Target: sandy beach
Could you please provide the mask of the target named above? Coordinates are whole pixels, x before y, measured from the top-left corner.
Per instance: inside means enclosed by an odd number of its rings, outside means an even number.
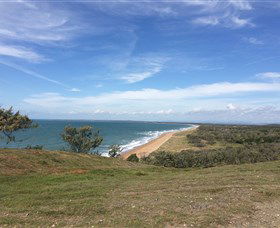
[[[137,147],[133,149],[126,152],[122,153],[122,158],[124,159],[128,158],[131,154],[136,154],[139,158],[142,157],[146,156],[155,151],[162,145],[169,140],[172,136],[181,131],[175,131],[173,132],[168,132],[161,135],[158,138],[154,139],[147,143]],[[193,129],[197,127],[192,127],[190,128],[182,131],[188,131]]]

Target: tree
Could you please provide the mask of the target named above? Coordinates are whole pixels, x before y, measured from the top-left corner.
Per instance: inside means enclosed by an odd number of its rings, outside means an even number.
[[[33,122],[28,116],[19,114],[21,113],[18,112],[20,111],[14,112],[12,106],[8,109],[0,108],[0,133],[3,133],[4,136],[7,137],[7,144],[11,142],[16,140],[14,135],[13,135],[15,131],[21,130],[38,127],[37,126],[39,125],[33,123]]]
[[[91,149],[95,149],[96,148],[102,143],[103,139],[99,134],[99,131],[93,131],[91,126],[83,126],[79,128],[72,127],[67,125],[64,129],[64,131],[61,135],[62,139],[70,145],[70,149],[72,152],[83,153],[88,153]]]
[[[109,151],[108,153],[110,157],[117,157],[122,151],[123,150],[120,145],[112,145],[109,147]]]

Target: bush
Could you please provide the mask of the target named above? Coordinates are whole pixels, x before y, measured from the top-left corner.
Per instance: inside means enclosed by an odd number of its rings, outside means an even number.
[[[108,153],[110,157],[115,157],[119,156],[122,151],[122,149],[120,145],[112,145],[109,147],[109,151]]]
[[[28,145],[24,148],[26,149],[30,149],[41,150],[44,148],[42,147],[44,146],[40,145],[31,146],[33,145]]]
[[[252,144],[275,143],[280,143],[280,127],[275,125],[276,126],[243,126],[221,125],[202,125],[193,133],[187,135],[187,140],[194,145],[196,145],[202,142],[206,142],[206,144],[212,145],[216,142],[230,143],[234,143],[243,145],[248,144]]]
[[[125,160],[132,162],[139,162],[139,159],[136,154],[132,154]]]
[[[188,150],[177,153],[169,153],[168,151],[164,151],[153,153],[143,160],[143,162],[151,164],[165,166],[181,168],[192,167],[208,167],[225,164],[234,164],[251,163],[276,160],[280,159],[280,127],[276,125],[272,126],[243,126],[221,125],[203,125],[191,134],[186,135],[186,140],[190,143],[197,147],[198,150],[194,151]],[[231,145],[224,148],[210,149],[204,146],[216,144],[223,145]]]
[[[193,151],[189,150],[178,153],[164,152],[166,151],[156,152],[151,154],[148,159],[142,160],[146,163],[150,164],[163,166],[168,167],[184,168],[193,167],[209,167],[226,164],[235,164],[252,163],[268,161],[279,160],[280,158],[280,154],[279,145],[271,146],[269,147],[265,144],[261,146],[259,145],[255,147],[249,146],[244,148],[240,147],[229,147],[221,149],[204,150],[198,151]]]
[[[175,166],[174,161],[175,158],[174,153],[164,152],[166,151],[159,151],[161,152],[154,153],[154,155],[152,159],[153,160],[153,164],[156,165],[161,165],[166,167],[170,167]]]

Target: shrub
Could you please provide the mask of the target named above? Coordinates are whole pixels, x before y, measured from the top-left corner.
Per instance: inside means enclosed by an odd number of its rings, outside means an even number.
[[[143,156],[142,158],[141,156],[141,161],[145,163],[151,163],[151,157],[149,156]]]
[[[61,135],[62,139],[70,145],[70,151],[80,153],[89,153],[89,151],[96,148],[102,143],[103,139],[100,135],[98,131],[93,131],[91,126],[85,126],[78,128],[73,127],[69,126],[64,127],[64,131]],[[94,153],[100,155],[99,151],[95,151]]]
[[[132,162],[139,162],[139,159],[136,154],[132,154],[125,160]]]
[[[213,144],[217,141],[227,143],[234,143],[243,145],[248,144],[276,143],[280,143],[280,127],[275,125],[276,126],[243,126],[221,125],[202,125],[192,134],[187,134],[187,141],[195,145],[203,141],[204,141],[208,144]]]
[[[252,146],[243,148],[229,147],[221,149],[204,150],[196,151],[189,150],[178,153],[164,152],[166,151],[156,152],[151,154],[148,159],[142,161],[146,163],[168,167],[184,168],[191,167],[210,167],[225,164],[235,164],[252,163],[268,161],[279,160],[280,158],[280,154],[279,145],[271,146],[269,147],[265,144],[261,146],[252,147]]]
[[[28,145],[24,148],[26,149],[30,149],[41,150],[44,148],[42,147],[44,146],[40,145],[31,146],[33,145]]]
[[[162,151],[154,153],[152,157],[153,163],[155,165],[161,165],[166,167],[170,167],[174,166],[174,160],[175,158],[174,153],[164,152],[166,151]]]
[[[115,157],[119,156],[123,149],[122,149],[120,145],[112,145],[109,147],[109,151],[108,153],[110,157]]]

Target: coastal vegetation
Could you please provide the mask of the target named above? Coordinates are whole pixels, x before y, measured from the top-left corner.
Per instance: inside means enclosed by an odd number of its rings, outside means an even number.
[[[181,151],[176,151],[177,153],[173,151],[169,151],[167,146],[165,145],[157,151],[151,154],[146,158],[142,159],[145,163],[156,165],[160,165],[168,167],[184,168],[191,167],[210,167],[219,165],[232,164],[254,163],[259,162],[278,160],[280,159],[280,126],[240,126],[218,125],[203,125],[191,133],[186,133],[184,137],[179,138],[181,147]]]
[[[108,155],[111,157],[116,157],[120,156],[121,153],[123,149],[122,148],[120,145],[111,145],[109,148]]]
[[[99,131],[93,131],[93,130],[92,126],[83,126],[78,128],[69,126],[64,127],[64,131],[61,135],[62,139],[69,144],[69,149],[71,152],[82,153],[88,153],[90,152],[94,154],[98,154],[98,151],[92,151],[96,148],[102,143],[103,139],[99,134]]]
[[[0,133],[2,133],[2,135],[0,135],[1,139],[6,138],[6,140],[7,144],[11,142],[16,140],[14,134],[16,131],[28,129],[37,127],[37,124],[32,123],[34,122],[26,115],[23,115],[18,112],[20,111],[14,112],[12,106],[8,109],[0,108]]]
[[[133,154],[129,155],[129,157],[125,160],[132,162],[139,162],[140,159],[138,158],[136,154]]]

